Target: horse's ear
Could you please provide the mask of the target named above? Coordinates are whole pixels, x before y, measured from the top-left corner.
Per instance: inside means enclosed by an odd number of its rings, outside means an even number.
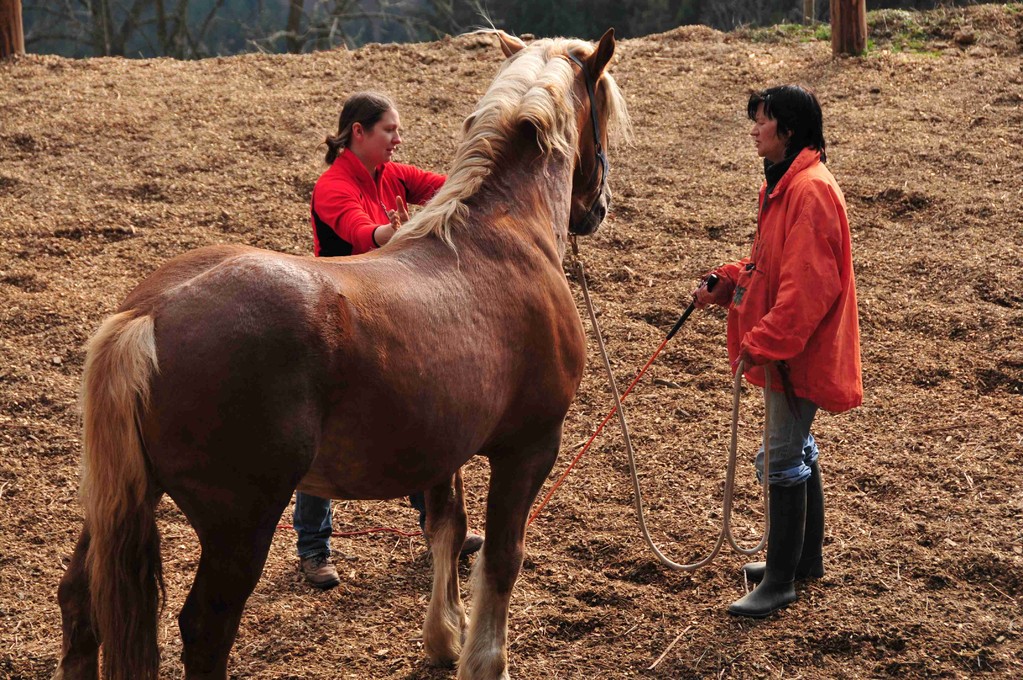
[[[596,48],[588,60],[589,69],[594,78],[599,78],[614,55],[615,46],[614,29],[610,27],[601,38]]]
[[[496,33],[500,42],[502,51],[506,58],[511,57],[526,46],[524,42],[517,37],[509,35],[503,31],[497,29]]]

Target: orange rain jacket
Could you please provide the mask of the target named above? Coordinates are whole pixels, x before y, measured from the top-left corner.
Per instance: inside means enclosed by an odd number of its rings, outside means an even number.
[[[819,152],[808,148],[801,151],[768,197],[765,182],[761,189],[757,235],[749,258],[721,267],[715,272],[734,287],[728,313],[728,348],[731,361],[745,348],[756,364],[782,360],[788,364],[794,393],[831,412],[843,412],[863,403],[857,303],[845,199],[834,177],[820,160]],[[752,383],[764,387],[763,365],[747,369],[745,376]],[[782,391],[782,383],[776,369],[772,370],[772,390]]]

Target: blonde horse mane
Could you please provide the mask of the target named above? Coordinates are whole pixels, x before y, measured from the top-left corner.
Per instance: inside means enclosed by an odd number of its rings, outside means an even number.
[[[458,147],[446,182],[430,202],[399,231],[392,242],[434,235],[453,248],[452,229],[464,225],[468,214],[467,200],[477,193],[484,182],[492,173],[505,146],[521,123],[530,122],[536,129],[543,154],[575,154],[578,140],[575,112],[579,104],[571,91],[575,73],[567,55],[572,54],[584,58],[593,52],[593,45],[585,41],[569,39],[545,39],[533,42],[507,60],[473,113],[465,120],[463,140]],[[598,108],[605,113],[609,135],[630,137],[630,126],[623,95],[611,75],[605,72],[600,81]]]

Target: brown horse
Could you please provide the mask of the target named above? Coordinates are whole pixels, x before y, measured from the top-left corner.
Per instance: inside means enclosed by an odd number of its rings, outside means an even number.
[[[507,678],[507,620],[510,596],[523,559],[527,512],[558,454],[563,421],[584,369],[584,333],[561,265],[568,233],[591,234],[604,218],[608,202],[605,155],[608,128],[629,129],[622,96],[605,69],[614,53],[611,30],[596,44],[572,40],[540,40],[529,45],[497,31],[507,61],[466,125],[446,186],[386,247],[364,256],[327,260],[232,246],[205,248],[174,258],[141,283],[89,341],[83,381],[84,444],[82,486],[85,526],[58,592],[63,618],[62,656],[55,678],[96,678],[102,642],[104,677],[120,680],[157,678],[159,658],[156,624],[163,584],[155,506],[164,493],[174,499],[196,531],[203,550],[194,582],[179,616],[186,678],[223,678],[244,605],[260,576],[277,524],[295,489],[337,499],[386,499],[427,488],[427,532],[433,555],[434,581],[423,632],[427,655],[437,665],[458,662],[460,679]],[[456,561],[467,527],[459,467],[476,454],[488,457],[492,468],[486,515],[486,543],[475,567],[473,616],[469,625],[460,598]]]

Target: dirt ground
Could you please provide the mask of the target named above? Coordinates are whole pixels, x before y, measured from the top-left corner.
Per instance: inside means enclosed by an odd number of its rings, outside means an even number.
[[[758,623],[728,617],[724,607],[743,593],[742,556],[727,551],[709,567],[687,575],[660,567],[639,536],[621,436],[608,428],[528,534],[528,556],[513,598],[509,630],[511,674],[517,678],[650,677],[681,678],[1022,677],[1023,476],[1023,19],[1018,5],[978,7],[935,15],[940,29],[914,50],[893,50],[882,34],[865,58],[832,60],[829,43],[771,31],[724,34],[696,26],[620,43],[614,73],[626,95],[636,132],[633,146],[611,149],[614,212],[581,249],[618,381],[626,385],[671,327],[699,273],[746,253],[753,233],[760,172],[743,106],[750,89],[793,80],[813,87],[823,102],[830,164],[848,199],[861,312],[865,406],[843,415],[820,414],[816,424],[827,498],[826,577],[800,588],[801,598],[786,611]],[[377,46],[303,56],[248,56],[202,61],[24,58],[0,67],[0,678],[47,678],[61,646],[56,589],[80,528],[78,390],[85,339],[138,281],[174,254],[212,243],[243,243],[291,253],[311,252],[308,200],[342,98],[358,89],[377,87],[397,98],[406,132],[399,159],[444,172],[461,126],[499,67],[501,53],[492,40],[466,37],[426,44]],[[324,594],[307,588],[298,576],[292,531],[282,528],[244,616],[228,669],[242,678],[452,678],[453,671],[426,666],[419,635],[429,590],[429,564],[422,541],[384,534],[334,540],[342,586]],[[627,403],[655,542],[678,561],[693,561],[710,550],[719,523],[731,394],[721,313],[699,313],[670,344]],[[198,560],[198,542],[176,507],[166,500],[158,512],[169,596],[159,625],[165,677],[181,676],[177,617]],[[587,373],[568,419],[557,475],[613,405],[592,339]],[[737,533],[750,546],[760,534],[762,513],[750,464],[762,415],[754,390],[743,397]],[[400,501],[338,503],[334,527],[340,531],[383,525],[413,530],[414,512]],[[482,516],[487,473],[485,460],[466,467],[471,522]]]

